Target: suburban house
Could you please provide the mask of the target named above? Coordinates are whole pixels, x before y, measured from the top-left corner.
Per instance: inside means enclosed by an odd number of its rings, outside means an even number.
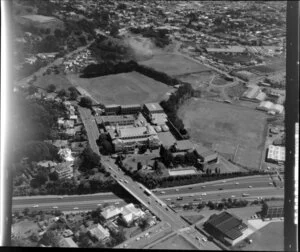
[[[105,220],[112,220],[118,218],[122,211],[122,208],[116,208],[116,207],[112,205],[107,207],[102,210],[101,215]]]
[[[88,233],[91,237],[93,239],[99,241],[104,241],[104,242],[108,241],[108,240],[110,236],[109,230],[105,228],[100,224],[99,223],[97,224],[92,225],[88,231]]]

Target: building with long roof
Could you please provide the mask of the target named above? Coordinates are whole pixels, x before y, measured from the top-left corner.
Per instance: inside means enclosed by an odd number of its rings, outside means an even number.
[[[282,146],[269,145],[268,149],[267,160],[273,162],[279,163],[281,162],[285,162],[285,148],[286,147]]]
[[[204,224],[204,229],[215,238],[229,245],[233,245],[237,239],[243,235],[243,230],[247,229],[247,225],[239,218],[225,211],[223,211],[223,212],[217,215],[218,214],[213,214]]]

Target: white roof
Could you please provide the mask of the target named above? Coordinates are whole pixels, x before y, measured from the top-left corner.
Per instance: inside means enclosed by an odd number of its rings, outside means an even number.
[[[267,109],[271,109],[272,108],[274,104],[272,102],[268,101],[264,101],[260,103],[259,107],[266,108]]]
[[[285,147],[281,146],[279,146],[269,145],[268,156],[267,158],[273,160],[281,162],[284,162],[285,160]]]
[[[123,208],[115,208],[114,206],[110,206],[102,210],[101,214],[105,219],[109,219],[115,216],[120,214],[122,212]]]

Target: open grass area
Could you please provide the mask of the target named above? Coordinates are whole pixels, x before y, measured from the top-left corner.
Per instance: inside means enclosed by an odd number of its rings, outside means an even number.
[[[181,236],[179,235],[174,235],[151,247],[151,249],[157,249],[180,250],[193,250],[198,249],[194,247],[194,246]]]
[[[56,86],[56,90],[59,90],[63,88],[66,90],[73,85],[70,82],[66,76],[67,75],[59,74],[49,74],[51,75],[47,75],[39,77],[34,84],[34,85],[39,87],[42,88],[46,88],[50,85],[53,84]]]
[[[225,88],[225,92],[229,95],[228,96],[232,98],[237,97],[241,97],[243,93],[247,90],[247,87],[241,83],[237,84],[237,85]]]
[[[192,141],[204,143],[208,146],[212,146],[214,144],[227,142],[231,146],[233,151],[233,146],[238,146],[240,150],[237,153],[236,157],[240,164],[250,167],[257,168],[257,162],[264,147],[264,141],[266,133],[266,121],[267,115],[254,110],[243,107],[220,103],[201,99],[195,100],[191,99],[180,108],[178,114],[183,121],[185,126],[188,130]],[[251,158],[248,158],[247,153],[251,153]],[[247,157],[246,163],[245,161],[245,157]],[[256,158],[251,161],[254,157]]]
[[[136,72],[131,72],[127,73],[124,73],[93,78],[80,78],[75,75],[69,75],[68,77],[72,84],[76,85],[81,87],[91,94],[91,96],[99,102],[105,104],[118,104],[122,105],[131,104],[141,104],[151,102],[158,102],[165,98],[165,94],[171,90],[170,87],[160,82],[154,80],[148,77]]]
[[[191,225],[192,225],[196,223],[205,217],[201,216],[203,215],[196,214],[198,215],[193,215],[181,216]]]
[[[208,85],[212,78],[214,77],[215,73],[212,71],[203,71],[205,72],[197,73],[186,74],[179,76],[177,76],[178,79],[184,82],[190,83],[194,89],[198,89],[199,87],[203,87]]]
[[[248,237],[248,238],[253,240],[252,244],[246,244],[246,246],[242,248],[237,248],[238,250],[255,251],[284,251],[284,222],[282,221],[280,222],[273,222],[264,227]]]
[[[225,62],[236,63],[240,63],[242,64],[250,62],[250,61],[255,58],[253,56],[243,55],[236,55],[232,56],[232,55],[219,54],[215,54],[213,57],[217,59],[221,60]]]
[[[183,56],[174,54],[160,54],[153,56],[153,58],[149,60],[139,62],[140,64],[151,67],[158,71],[164,72],[169,75],[174,76],[181,75],[189,73],[197,73],[210,70],[210,69],[203,65],[187,58]]]

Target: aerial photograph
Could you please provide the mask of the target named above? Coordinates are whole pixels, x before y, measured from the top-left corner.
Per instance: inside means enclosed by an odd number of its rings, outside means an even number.
[[[286,94],[286,1],[247,1],[85,0],[12,0],[13,88],[11,116],[14,122],[10,127],[12,131],[12,206],[11,245],[18,247],[51,247],[192,250],[284,251],[285,106]]]

